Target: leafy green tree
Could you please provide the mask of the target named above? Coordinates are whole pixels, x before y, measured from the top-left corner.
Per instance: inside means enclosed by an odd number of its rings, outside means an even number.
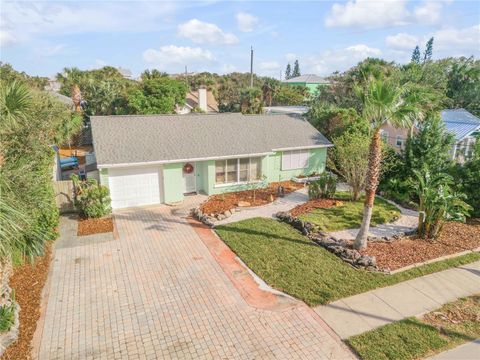
[[[450,152],[454,141],[453,135],[446,132],[444,124],[440,117],[439,113],[429,113],[421,123],[417,126],[418,130],[412,136],[408,138],[404,152],[404,161],[405,165],[403,174],[408,177],[413,176],[413,171],[419,171],[423,168],[428,169],[432,174],[446,172],[451,165],[451,156]]]
[[[421,56],[419,46],[417,45],[414,49],[412,53],[411,60],[411,62],[416,64],[420,64]]]
[[[346,109],[329,106],[324,106],[316,104],[310,108],[306,115],[312,125],[320,132],[330,140],[340,136],[346,132],[360,131],[365,134],[369,134],[369,123],[359,116],[359,115],[355,109],[351,108]]]
[[[411,123],[412,115],[418,111],[415,107],[408,103],[404,95],[404,89],[400,88],[397,84],[390,81],[378,80],[372,79],[368,84],[365,90],[361,88],[357,88],[357,93],[361,100],[363,105],[362,116],[369,122],[373,135],[370,144],[368,162],[368,168],[365,187],[366,193],[364,207],[364,212],[362,224],[353,245],[357,249],[365,248],[367,245],[367,239],[376,191],[380,174],[381,164],[381,147],[380,130],[381,126],[387,122],[397,127],[410,127]]]
[[[445,62],[445,66],[449,70],[447,74],[448,78],[446,95],[452,100],[454,108],[463,108],[480,117],[480,61],[473,58],[474,57],[466,58],[463,57],[458,59],[449,59]]]
[[[357,201],[360,197],[361,191],[365,189],[365,184],[368,167],[368,161],[370,138],[368,134],[357,131],[352,132],[346,132],[342,135],[333,139],[334,146],[330,154],[329,164],[344,180],[352,189],[352,200]]]
[[[176,105],[183,105],[185,102],[187,88],[184,83],[177,80],[166,77],[159,77],[142,81],[140,89],[137,89],[130,92],[127,97],[129,107],[133,113],[142,114],[163,114],[174,113]]]
[[[292,71],[290,63],[288,63],[285,71],[285,80],[287,80],[291,78],[292,76]]]
[[[292,86],[283,84],[277,88],[273,98],[273,104],[275,105],[288,106],[301,105],[306,102],[306,98],[308,91],[306,87],[298,86]]]
[[[299,63],[298,59],[296,60],[295,60],[293,69],[291,77],[293,78],[297,77],[301,75]]]
[[[148,70],[147,68],[140,76],[140,78],[143,80],[160,78],[164,77],[168,77],[168,75],[166,72],[162,72],[156,69]]]
[[[424,63],[431,60],[432,59],[433,51],[433,47],[434,37],[432,37],[427,41],[424,53],[423,60]]]
[[[263,106],[262,93],[261,89],[253,87],[255,88],[248,88],[241,91],[241,112],[244,114],[263,114]]]

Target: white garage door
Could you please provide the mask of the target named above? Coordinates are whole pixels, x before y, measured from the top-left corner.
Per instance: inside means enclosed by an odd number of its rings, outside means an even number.
[[[129,168],[109,169],[108,174],[110,194],[112,201],[112,208],[121,208],[153,204],[157,204],[163,202],[162,190],[163,186],[162,171],[161,167],[156,167],[148,168],[140,167],[138,168]]]

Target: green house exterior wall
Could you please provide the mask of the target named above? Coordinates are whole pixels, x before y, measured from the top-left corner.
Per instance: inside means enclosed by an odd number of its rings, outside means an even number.
[[[302,86],[306,87],[311,95],[313,95],[317,93],[318,91],[318,86],[327,86],[325,83],[325,85],[317,83],[312,83],[298,82],[294,82],[290,83],[285,83],[292,86]]]
[[[268,183],[289,180],[293,177],[301,175],[308,175],[312,173],[322,173],[325,169],[327,152],[327,148],[309,149],[310,154],[308,165],[305,169],[287,170],[281,170],[282,152],[277,152],[273,155],[263,156],[261,165],[264,181],[253,184],[242,184],[222,186],[215,185],[215,161],[213,160],[198,162],[194,163],[196,179],[196,187],[197,191],[209,195],[252,189],[254,187],[258,188],[267,186]],[[181,202],[184,198],[184,190],[183,169],[184,163],[163,164],[163,195],[165,203],[170,204]],[[101,184],[108,186],[108,169],[100,169],[100,180]]]
[[[170,164],[163,164],[163,178],[164,190],[163,194],[164,198],[164,202],[168,204],[179,202],[183,200],[183,163],[174,163]]]

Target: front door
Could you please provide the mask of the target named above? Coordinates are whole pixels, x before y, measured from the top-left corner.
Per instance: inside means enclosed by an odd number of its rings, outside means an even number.
[[[196,181],[195,168],[195,164],[193,163],[186,163],[183,168],[184,189],[184,193],[189,193],[196,192]]]

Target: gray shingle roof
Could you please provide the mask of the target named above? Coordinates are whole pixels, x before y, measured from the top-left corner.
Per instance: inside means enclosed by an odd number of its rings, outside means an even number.
[[[456,142],[458,142],[471,133],[477,130],[480,130],[480,119],[464,109],[446,109],[441,112],[441,116],[445,124],[447,131],[455,135]]]
[[[294,78],[290,78],[290,79],[283,81],[286,83],[311,83],[326,84],[330,83],[330,81],[314,74],[306,74]]]
[[[128,116],[91,116],[93,139],[97,162],[100,167],[109,165],[194,159],[269,153],[276,149],[324,146],[328,146],[332,144],[306,120],[298,116],[288,115],[248,115],[220,113],[221,114]]]

